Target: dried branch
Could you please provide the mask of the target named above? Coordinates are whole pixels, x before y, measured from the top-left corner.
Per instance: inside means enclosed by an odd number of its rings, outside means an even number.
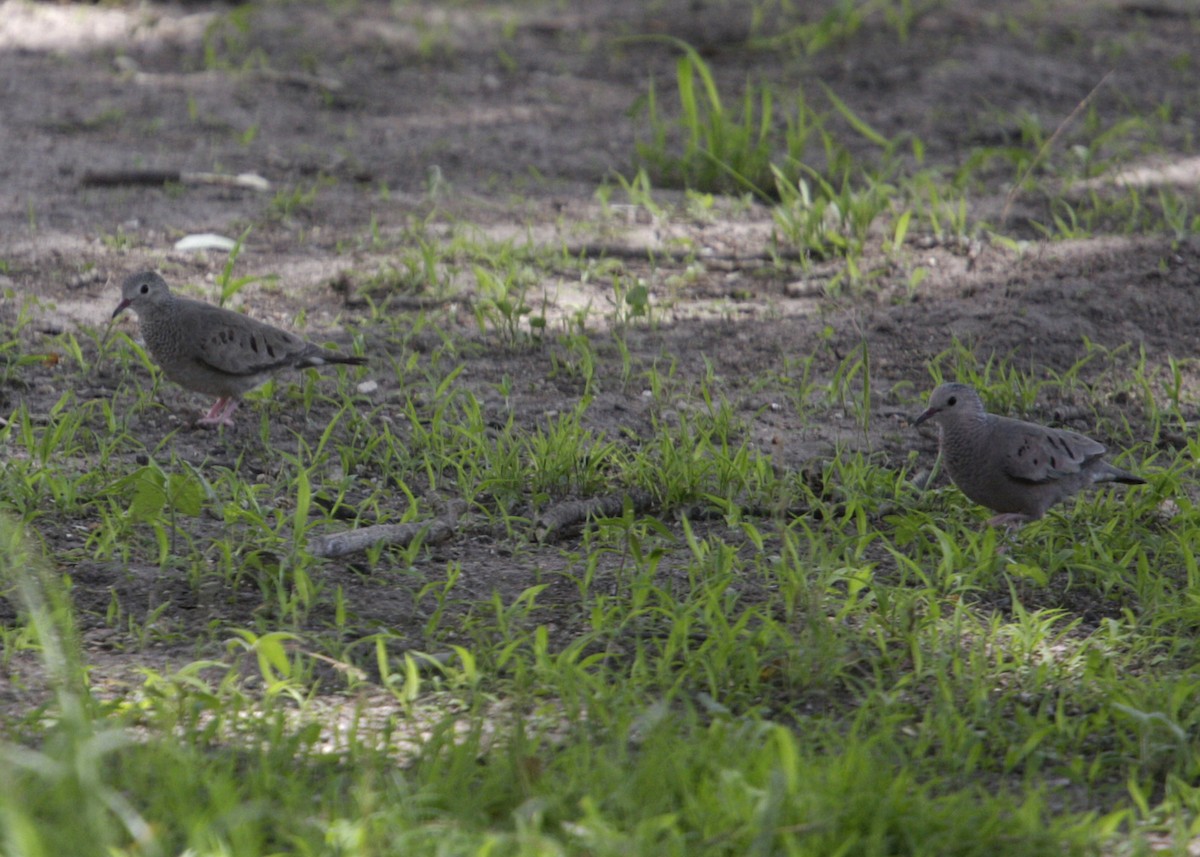
[[[407,546],[422,535],[424,544],[437,544],[448,540],[455,532],[459,516],[465,509],[465,503],[457,501],[448,505],[442,516],[427,521],[398,524],[374,525],[338,533],[314,537],[308,541],[308,549],[313,556],[327,558],[339,557],[365,550],[379,543]]]
[[[649,492],[638,490],[582,500],[564,502],[548,509],[536,520],[535,535],[539,541],[544,542],[582,524],[592,517],[616,517],[622,513],[627,500],[631,503],[634,511],[640,513],[651,507],[654,499]]]
[[[254,173],[244,173],[236,175],[214,173],[156,169],[130,169],[128,170],[88,170],[84,174],[80,182],[86,187],[108,187],[128,185],[157,186],[173,183],[199,185],[211,185],[249,189],[259,191],[268,191],[271,183]]]

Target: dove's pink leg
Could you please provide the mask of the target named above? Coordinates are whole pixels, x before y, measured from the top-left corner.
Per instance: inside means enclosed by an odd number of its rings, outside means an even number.
[[[197,421],[197,425],[205,427],[227,426],[232,428],[234,424],[231,416],[238,405],[238,400],[230,397],[220,397],[214,404],[206,415]]]
[[[1018,513],[1006,513],[995,516],[988,521],[988,525],[994,527],[1004,526],[1006,528],[1011,529],[1033,520],[1029,515]]]

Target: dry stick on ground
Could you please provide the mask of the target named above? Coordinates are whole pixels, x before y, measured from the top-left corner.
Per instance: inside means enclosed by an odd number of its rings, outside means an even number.
[[[777,258],[787,261],[803,261],[803,255],[792,249],[784,248],[774,251],[763,251],[748,253],[704,253],[694,249],[684,250],[674,248],[638,246],[613,243],[585,243],[565,246],[565,254],[572,257],[629,259],[636,260],[664,260],[678,264],[686,263],[695,260],[703,262],[719,261],[745,264],[751,262],[774,262]]]
[[[1007,222],[1011,207],[1025,179],[1031,172],[1044,158],[1046,154],[1060,136],[1079,114],[1093,99],[1099,90],[1116,70],[1109,70],[1100,80],[1087,95],[1060,124],[1039,150],[1035,156],[1018,177],[1006,198],[999,222],[1002,227]]]
[[[180,88],[198,86],[228,86],[228,76],[225,72],[216,70],[182,73],[142,72],[138,63],[127,56],[121,56],[115,62],[119,70],[125,73],[123,77],[137,84],[153,87]],[[249,79],[305,88],[321,90],[327,93],[338,93],[345,89],[345,85],[340,79],[326,75],[319,75],[296,71],[284,71],[265,68],[238,73],[239,80]]]
[[[189,172],[176,170],[146,169],[130,169],[128,170],[90,170],[85,172],[81,180],[82,185],[86,187],[104,187],[128,185],[145,185],[156,186],[174,183],[181,184],[200,184],[242,188],[260,191],[268,191],[271,185],[267,180],[253,173],[244,173],[236,175],[201,172]]]
[[[313,556],[327,558],[339,557],[366,550],[376,544],[384,543],[406,547],[424,533],[424,544],[434,544],[446,541],[454,534],[460,516],[467,506],[462,500],[450,502],[441,516],[429,521],[394,524],[374,525],[339,533],[314,537],[308,541],[308,550]]]
[[[585,500],[569,501],[550,508],[537,519],[534,536],[542,543],[556,539],[573,530],[593,517],[616,517],[623,513],[625,500],[629,500],[635,513],[642,513],[654,506],[654,497],[649,491],[638,491],[614,494]],[[845,514],[846,504],[838,503],[827,509],[801,503],[779,506],[748,503],[741,505],[741,514],[769,519],[811,517],[817,520],[840,517]],[[725,517],[727,509],[710,504],[696,504],[679,510],[680,514],[694,520],[705,520]],[[879,518],[896,511],[895,503],[882,503],[874,515]]]
[[[416,650],[407,650],[394,655],[389,654],[389,660],[394,662],[403,660],[406,655],[412,658],[420,674],[431,674],[440,672],[461,658],[457,652],[451,651],[428,653]],[[301,649],[303,653],[315,659],[326,663],[336,671],[358,682],[370,680],[371,676],[367,671],[352,663],[338,660],[317,652]]]
[[[615,517],[622,514],[626,500],[630,502],[635,513],[639,513],[649,508],[654,500],[648,491],[636,490],[582,500],[565,502],[549,508],[538,518],[535,529],[535,535],[540,542],[545,542],[569,529],[581,525],[592,517]]]

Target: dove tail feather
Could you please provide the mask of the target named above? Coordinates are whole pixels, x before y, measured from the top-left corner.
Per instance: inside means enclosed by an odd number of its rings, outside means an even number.
[[[1115,482],[1125,484],[1134,485],[1147,484],[1147,480],[1128,472],[1115,467],[1111,465],[1107,465],[1104,469],[1096,471],[1093,478],[1093,482]]]
[[[306,356],[295,364],[296,368],[301,369],[333,364],[364,365],[368,362],[367,358],[362,356],[344,355],[333,353],[324,353]]]
[[[1126,472],[1122,472],[1112,480],[1116,482],[1133,485],[1148,484],[1146,480],[1142,478]]]

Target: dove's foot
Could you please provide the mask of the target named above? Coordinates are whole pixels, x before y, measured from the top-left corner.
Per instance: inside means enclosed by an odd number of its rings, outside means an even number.
[[[1032,516],[1021,513],[1006,513],[995,516],[988,521],[988,525],[994,527],[1004,527],[1011,530],[1035,519]]]
[[[220,397],[214,404],[206,415],[197,421],[197,425],[206,428],[213,428],[223,426],[233,427],[234,423],[231,416],[238,405],[238,400],[227,397]]]

